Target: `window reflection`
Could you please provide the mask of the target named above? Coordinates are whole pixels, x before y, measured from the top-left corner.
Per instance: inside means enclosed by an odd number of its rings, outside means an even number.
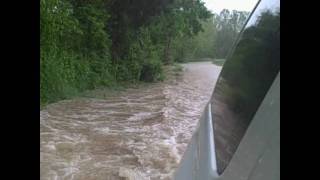
[[[254,22],[250,19],[239,41],[235,47],[234,51],[229,57],[224,65],[211,100],[212,106],[214,133],[217,161],[218,173],[221,174],[231,159],[237,148],[250,122],[268,90],[277,74],[280,70],[280,9],[274,4],[279,4],[280,1],[266,1],[262,0],[252,16]],[[268,4],[268,2],[272,3],[273,5]]]

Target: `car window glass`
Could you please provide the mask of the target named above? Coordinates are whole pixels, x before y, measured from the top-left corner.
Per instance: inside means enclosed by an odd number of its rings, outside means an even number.
[[[241,140],[255,113],[277,74],[280,70],[280,0],[262,0],[256,8],[248,21],[232,51],[224,65],[214,91],[211,101],[214,135],[218,173],[221,174],[227,166],[236,150]]]

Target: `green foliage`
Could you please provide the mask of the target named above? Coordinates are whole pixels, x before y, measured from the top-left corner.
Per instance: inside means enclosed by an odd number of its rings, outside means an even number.
[[[184,46],[191,43],[186,43],[203,30],[201,22],[211,17],[210,13],[205,7],[201,1],[185,0],[176,0],[165,9],[163,13],[158,16],[154,18],[150,25],[152,40],[155,43],[160,47],[159,49],[163,51],[162,54],[162,62],[165,64],[171,64],[175,61],[179,61],[182,62],[187,53]]]
[[[185,51],[177,50],[183,46],[176,42],[183,42],[183,37],[187,41],[203,30],[201,21],[208,19],[211,15],[200,0],[138,0],[134,1],[128,0],[40,0],[40,88],[41,104],[46,103],[73,96],[88,89],[95,89],[101,86],[110,86],[118,82],[135,82],[143,81],[150,82],[164,79],[162,64],[171,64],[174,60],[183,59]]]
[[[179,64],[175,63],[173,66],[173,71],[176,72],[182,72],[183,71],[183,67]]]
[[[160,79],[162,72],[162,63],[160,57],[160,53],[156,46],[152,43],[150,31],[148,27],[142,27],[139,29],[139,33],[137,33],[136,37],[131,37],[131,43],[127,55],[119,62],[118,66],[118,70],[116,78],[121,81],[130,81],[134,82],[139,81],[156,81]]]
[[[149,61],[145,63],[142,66],[140,78],[140,80],[148,82],[151,82],[159,80],[163,80],[162,71],[163,73],[162,65],[160,61]]]
[[[249,15],[249,12],[232,10],[234,11],[231,12],[226,9],[225,9],[221,11],[219,15],[215,14],[214,17],[214,23],[217,30],[216,31],[216,36],[214,46],[214,53],[216,58],[226,58],[227,55],[232,46],[235,41],[237,36],[243,27],[245,22]]]
[[[201,22],[203,30],[204,31],[201,31],[196,35],[192,37],[185,37],[177,38],[174,42],[173,48],[173,52],[175,59],[176,62],[183,62],[196,60],[204,58],[213,58],[214,56],[215,31],[216,31],[212,18],[208,18],[210,19],[204,20]]]
[[[82,91],[88,89],[92,89],[100,86],[109,84],[113,79],[109,70],[111,63],[109,52],[110,41],[104,25],[108,13],[103,8],[99,8],[91,5],[84,6],[77,4],[80,6],[75,6],[72,1],[62,0],[40,0],[40,52],[40,103],[46,103],[73,96]]]
[[[197,61],[201,60],[204,58],[225,58],[225,57],[231,48],[238,34],[242,28],[249,14],[248,12],[238,11],[233,10],[231,13],[229,10],[223,9],[219,15],[215,14],[209,18],[205,18],[197,22],[201,23],[201,28],[194,36],[189,36],[190,33],[185,33],[181,36],[175,36],[172,47],[172,55],[175,62]],[[197,27],[197,23],[195,23],[195,27]]]
[[[194,36],[186,36],[178,37],[174,40],[173,51],[174,60],[178,62],[195,61],[200,61],[205,58],[225,58],[232,46],[238,34],[242,28],[249,14],[248,12],[238,11],[231,11],[223,9],[219,15],[215,14],[210,18],[201,20],[200,22],[203,29]]]

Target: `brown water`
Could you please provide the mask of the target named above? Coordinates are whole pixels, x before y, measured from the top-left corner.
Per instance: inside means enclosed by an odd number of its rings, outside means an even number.
[[[209,62],[183,64],[184,70],[180,78],[170,78],[164,82],[147,85],[143,87],[131,88],[117,94],[103,98],[80,98],[62,101],[48,106],[40,112],[40,175],[42,180],[62,180],[66,179],[83,180],[107,180],[136,179],[140,180],[147,179],[155,180],[162,179],[170,179],[176,169],[190,139],[202,112],[211,95],[216,80],[221,68]]]

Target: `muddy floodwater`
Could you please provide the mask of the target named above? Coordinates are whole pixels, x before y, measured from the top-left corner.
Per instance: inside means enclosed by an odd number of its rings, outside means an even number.
[[[97,98],[78,98],[62,101],[49,105],[40,112],[40,175],[42,180],[103,180],[144,179],[157,180],[161,179],[170,180],[180,161],[205,106],[209,100],[221,68],[209,62],[183,64],[184,69],[180,76],[173,76],[166,81],[128,89],[115,94]]]

